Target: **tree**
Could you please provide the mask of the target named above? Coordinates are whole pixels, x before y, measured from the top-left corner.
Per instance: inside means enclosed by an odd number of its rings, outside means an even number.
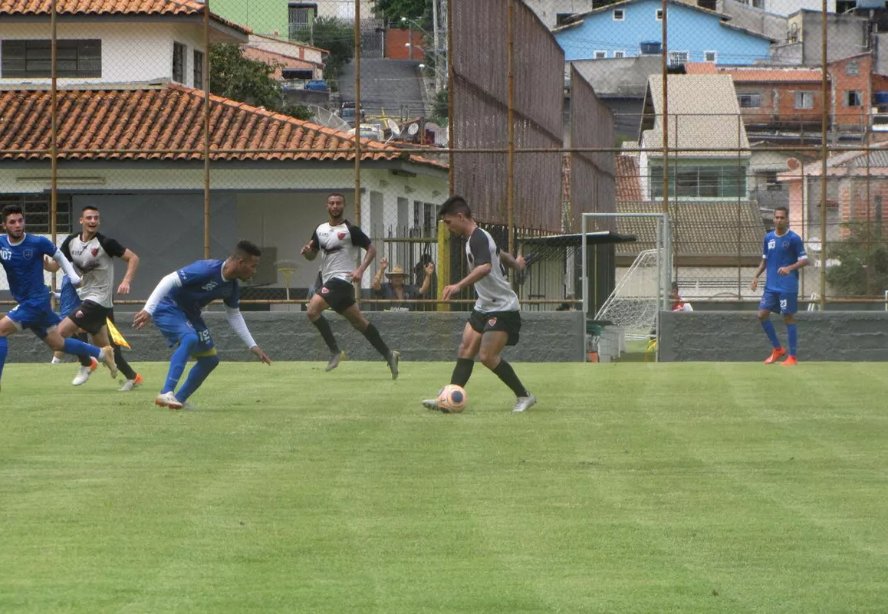
[[[829,245],[828,258],[840,261],[840,264],[827,268],[826,278],[829,285],[840,294],[846,296],[869,296],[882,295],[888,288],[888,246],[883,236],[881,223],[848,223],[844,226],[851,232],[846,240]]]
[[[439,125],[447,125],[449,118],[449,90],[443,89],[436,94],[432,108],[432,120]]]
[[[325,63],[324,69],[325,77],[329,80],[338,78],[342,72],[343,68],[353,59],[355,50],[354,41],[354,27],[336,17],[316,17],[310,27],[306,28],[299,32],[294,33],[295,38],[309,44],[329,51],[329,55]]]
[[[374,0],[375,7],[374,10],[377,14],[398,23],[401,17],[417,20],[423,17],[426,12],[431,9],[426,5],[430,4],[429,0]]]
[[[302,105],[291,105],[287,103],[280,82],[271,77],[281,65],[265,63],[244,57],[242,48],[234,44],[217,44],[210,47],[210,87],[212,93],[222,97],[257,106],[304,120],[309,120],[313,115],[309,109]]]

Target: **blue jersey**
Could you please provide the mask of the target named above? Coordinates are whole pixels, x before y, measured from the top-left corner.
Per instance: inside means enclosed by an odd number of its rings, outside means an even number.
[[[176,305],[190,320],[200,319],[201,310],[214,300],[222,299],[225,305],[232,308],[239,308],[239,285],[237,279],[225,280],[222,275],[223,260],[208,260],[198,261],[177,271],[181,286],[174,287],[162,301]]]
[[[765,287],[765,291],[777,293],[786,293],[797,294],[799,289],[799,271],[795,270],[786,276],[780,276],[778,272],[780,268],[787,267],[807,258],[803,242],[800,236],[789,229],[785,234],[778,236],[774,230],[766,235],[763,245],[763,257],[766,261],[767,278]]]
[[[44,255],[54,256],[57,249],[47,238],[26,234],[18,244],[11,244],[8,235],[3,234],[0,238],[0,261],[6,273],[11,294],[16,302],[21,305],[38,305],[48,302],[50,298],[49,290],[45,284],[44,278],[43,259]]]

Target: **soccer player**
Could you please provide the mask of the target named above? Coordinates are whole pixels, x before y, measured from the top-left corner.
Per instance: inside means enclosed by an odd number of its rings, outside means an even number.
[[[127,263],[127,271],[117,290],[120,295],[127,295],[139,264],[139,257],[117,241],[100,233],[100,213],[97,207],[90,205],[83,208],[80,219],[82,231],[68,236],[60,248],[64,255],[82,274],[82,284],[77,293],[81,302],[77,307],[69,312],[62,311],[63,320],[58,329],[63,337],[73,337],[80,330],[86,331],[99,346],[111,345],[114,349],[115,363],[126,379],[119,391],[130,391],[142,384],[142,377],[135,372],[123,356],[121,348],[111,341],[107,325],[108,320],[114,324],[113,297],[114,267],[113,258],[117,257]],[[96,365],[84,360],[72,384],[78,386],[86,383]],[[46,268],[51,271],[59,270],[56,262],[47,262]],[[65,292],[64,280],[61,291]]]
[[[345,199],[341,193],[329,194],[326,205],[330,220],[316,228],[309,243],[302,248],[301,253],[308,260],[313,261],[320,251],[322,255],[321,271],[323,284],[310,300],[307,311],[309,319],[319,331],[332,354],[325,371],[331,371],[337,367],[343,356],[323,312],[328,306],[348,320],[372,345],[388,363],[393,379],[397,379],[400,353],[389,349],[375,326],[366,319],[356,304],[354,282],[360,282],[363,274],[376,255],[376,249],[363,231],[344,219]],[[367,251],[361,265],[355,270],[354,266],[362,249]]]
[[[10,291],[18,305],[0,320],[0,379],[8,352],[7,337],[26,328],[30,329],[53,350],[81,356],[91,356],[104,362],[111,372],[113,378],[117,375],[113,351],[110,346],[100,348],[72,339],[64,339],[57,329],[60,319],[51,307],[50,292],[44,283],[43,260],[45,255],[55,259],[76,286],[82,281],[64,255],[47,238],[26,234],[23,210],[19,205],[7,205],[0,213],[0,218],[5,228],[5,236],[0,236],[0,261],[7,275]]]
[[[783,314],[788,338],[788,356],[781,365],[788,366],[796,365],[797,337],[796,315],[799,286],[799,270],[809,264],[801,236],[788,229],[788,209],[782,206],[776,208],[774,212],[775,229],[764,237],[762,261],[756,271],[751,283],[751,288],[754,292],[758,286],[758,279],[762,272],[768,270],[764,292],[759,306],[758,315],[762,326],[773,347],[773,351],[764,364],[773,364],[786,355],[787,350],[782,346],[770,317],[770,312]]]
[[[134,318],[134,328],[141,329],[153,318],[156,325],[172,346],[179,344],[172,357],[165,385],[155,400],[156,405],[177,410],[192,407],[186,402],[202,384],[220,362],[212,337],[201,315],[201,310],[214,300],[223,299],[229,324],[254,355],[267,365],[271,365],[271,360],[252,338],[239,308],[239,281],[247,281],[255,274],[261,253],[260,248],[248,241],[240,241],[227,259],[198,261],[163,278],[152,293],[144,307]],[[197,359],[181,388],[175,392],[190,355]]]
[[[444,287],[442,298],[445,300],[472,284],[478,297],[471,315],[465,326],[456,364],[450,384],[464,387],[470,378],[476,356],[514,392],[517,398],[513,412],[524,412],[538,401],[523,385],[511,365],[499,356],[506,345],[512,346],[518,344],[521,325],[519,301],[507,278],[506,267],[521,271],[526,265],[525,260],[500,250],[489,233],[478,227],[465,200],[459,196],[452,196],[442,206],[439,214],[451,234],[467,238],[466,253],[470,273],[458,283]],[[421,401],[429,409],[438,409],[436,398]]]

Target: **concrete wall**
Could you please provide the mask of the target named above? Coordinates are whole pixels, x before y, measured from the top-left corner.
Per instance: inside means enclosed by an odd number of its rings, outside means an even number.
[[[400,350],[404,361],[454,361],[468,313],[393,313],[371,312],[367,318],[376,325],[391,348]],[[520,344],[503,353],[508,360],[518,362],[563,362],[582,361],[584,353],[584,321],[582,312],[526,312],[521,315],[523,324]],[[305,313],[270,313],[248,312],[243,315],[257,343],[276,361],[327,361],[328,351],[316,329],[309,322]],[[134,349],[126,355],[133,364],[143,361],[165,361],[169,359],[170,351],[163,336],[152,326],[138,332],[129,327],[133,314],[120,311],[117,316],[120,329]],[[244,361],[253,358],[230,328],[223,313],[213,311],[204,315],[223,360]],[[379,356],[366,340],[341,317],[334,314],[327,316],[341,347],[346,351],[350,360],[379,360]],[[9,362],[49,362],[52,353],[30,333],[19,333],[9,340]]]
[[[660,318],[660,361],[727,361],[760,362],[766,358],[770,350],[770,345],[760,325],[755,311],[735,312],[706,312],[697,311],[689,313],[662,312]],[[802,312],[797,315],[799,337],[798,356],[801,361],[888,361],[888,312],[828,312]],[[786,344],[786,332],[781,317],[772,317],[780,339]]]

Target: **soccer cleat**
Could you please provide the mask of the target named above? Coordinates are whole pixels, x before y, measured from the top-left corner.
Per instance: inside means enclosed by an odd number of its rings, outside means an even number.
[[[97,370],[98,363],[95,358],[90,357],[91,362],[90,366],[80,366],[76,375],[72,382],[73,386],[79,386],[85,383],[90,377],[93,371]]]
[[[332,355],[325,369],[326,372],[329,372],[337,368],[340,362],[345,359],[345,351],[341,351]]]
[[[772,364],[776,362],[781,358],[786,355],[786,349],[782,347],[773,350],[771,354],[764,362],[764,364]]]
[[[167,392],[159,395],[155,398],[155,404],[161,407],[167,407],[174,410],[180,410],[183,408],[184,404],[176,399],[175,395],[171,392]]]
[[[143,382],[143,378],[137,373],[134,379],[127,379],[119,391],[126,392],[131,391],[135,388],[141,386]]]
[[[113,347],[109,345],[102,348],[104,355],[104,361],[105,365],[110,371],[112,379],[116,379],[118,374],[118,370],[116,364],[114,354]]]
[[[432,410],[440,410],[440,407],[438,405],[437,399],[426,399],[421,402],[423,406],[427,409]]]
[[[780,366],[795,366],[799,363],[797,363],[797,358],[794,356],[790,356],[780,364],[782,365]]]
[[[520,413],[525,411],[531,407],[536,404],[537,400],[535,396],[531,394],[527,396],[523,397],[518,397],[515,405],[512,411],[514,413]]]
[[[62,360],[54,356],[52,359],[50,364],[62,364],[63,362]]]
[[[398,366],[399,368],[400,352],[398,351],[392,351],[387,361],[391,371],[392,375],[392,380],[397,379],[399,371]]]

